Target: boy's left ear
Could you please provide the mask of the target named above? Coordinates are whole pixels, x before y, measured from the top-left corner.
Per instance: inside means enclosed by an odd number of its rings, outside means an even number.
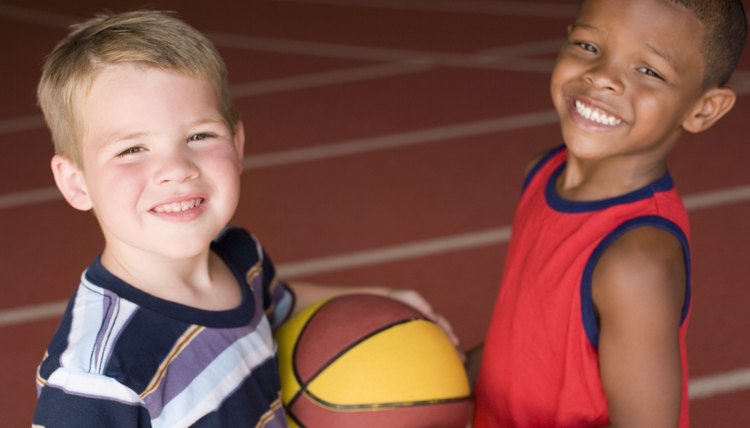
[[[736,93],[731,89],[722,87],[707,90],[696,103],[694,107],[682,124],[683,129],[692,133],[696,133],[704,131],[708,129],[729,111],[734,106],[736,99]]]
[[[245,141],[244,126],[242,120],[236,122],[234,133],[234,142],[235,148],[237,152],[240,165],[240,171],[244,170],[244,145]]]

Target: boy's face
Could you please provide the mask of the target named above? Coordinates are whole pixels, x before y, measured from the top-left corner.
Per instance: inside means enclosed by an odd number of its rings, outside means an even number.
[[[554,105],[560,117],[563,137],[570,151],[581,158],[599,159],[609,156],[630,155],[663,157],[680,135],[683,122],[700,99],[704,65],[700,50],[704,27],[691,12],[664,0],[589,0],[584,2],[576,23],[570,28],[568,41],[561,51],[551,79],[551,93]]]
[[[89,93],[83,97],[79,112],[83,128],[83,169],[79,172],[84,194],[81,209],[93,208],[106,239],[105,256],[134,257],[155,255],[170,258],[185,258],[205,252],[212,238],[227,224],[234,212],[239,198],[239,179],[242,169],[242,149],[245,137],[239,124],[235,135],[222,119],[213,87],[203,80],[155,69],[124,64],[105,66],[97,76]]]

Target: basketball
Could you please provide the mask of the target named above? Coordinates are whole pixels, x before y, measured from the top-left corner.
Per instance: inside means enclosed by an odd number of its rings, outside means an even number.
[[[393,299],[374,295],[356,294],[336,297],[309,306],[282,325],[276,333],[283,403],[287,411],[290,426],[304,428],[398,428],[467,427],[471,406],[469,385],[462,362],[454,345],[443,330],[414,308]]]

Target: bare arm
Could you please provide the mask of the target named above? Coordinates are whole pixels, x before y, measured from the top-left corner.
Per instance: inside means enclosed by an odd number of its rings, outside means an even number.
[[[681,313],[685,297],[685,266],[682,248],[677,239],[666,231],[653,227],[641,227],[628,232],[612,244],[604,253],[593,274],[593,299],[600,318],[599,360],[602,379],[609,405],[611,424],[617,427],[676,427],[679,419],[681,399],[681,365],[679,335]]]

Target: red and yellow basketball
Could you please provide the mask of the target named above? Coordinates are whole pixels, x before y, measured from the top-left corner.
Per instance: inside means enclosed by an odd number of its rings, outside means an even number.
[[[342,296],[320,302],[307,308],[288,321],[277,331],[278,349],[283,401],[288,413],[291,427],[320,428],[391,428],[466,427],[471,407],[469,385],[462,362],[454,346],[443,330],[415,309],[398,301],[381,296],[359,294]]]

